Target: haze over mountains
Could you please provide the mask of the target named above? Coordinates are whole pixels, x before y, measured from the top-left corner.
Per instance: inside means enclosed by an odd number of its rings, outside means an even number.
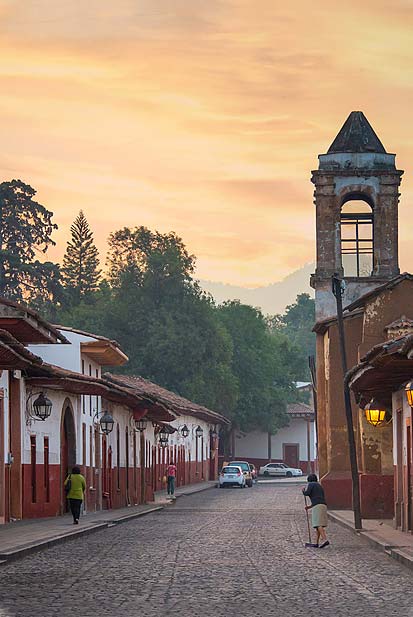
[[[233,300],[237,299],[244,303],[260,308],[264,314],[270,314],[283,313],[286,306],[294,302],[298,294],[303,293],[308,293],[313,297],[313,291],[309,284],[310,276],[314,271],[314,264],[310,263],[295,271],[282,280],[278,282],[266,286],[255,288],[245,288],[217,282],[201,280],[200,283],[201,287],[212,295],[217,303],[221,303],[227,300]]]

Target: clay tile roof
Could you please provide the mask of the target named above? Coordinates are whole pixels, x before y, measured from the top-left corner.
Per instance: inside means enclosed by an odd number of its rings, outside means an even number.
[[[352,111],[328,150],[328,154],[335,153],[386,153],[386,150],[362,111]]]
[[[0,369],[19,369],[33,364],[36,365],[41,365],[43,362],[41,358],[32,353],[21,343],[17,340],[8,332],[6,330],[0,329]]]
[[[116,375],[109,373],[105,373],[103,377],[110,381],[123,385],[144,396],[152,397],[158,400],[174,410],[179,415],[188,414],[213,423],[230,424],[229,420],[220,414],[205,407],[197,404],[148,380],[138,376],[120,375]]]
[[[298,403],[287,404],[287,414],[291,416],[303,416],[310,417],[308,416],[314,417],[314,410],[308,405],[300,402]]]
[[[12,308],[24,315],[24,313],[28,315],[36,321],[44,328],[50,332],[54,337],[62,343],[68,344],[69,342],[62,333],[57,330],[55,326],[54,326],[42,317],[34,310],[27,305],[23,303],[19,303],[8,298],[0,297],[0,305]]]
[[[413,328],[413,320],[412,320],[404,315],[401,316],[401,317],[389,324],[385,326],[384,331],[395,330],[407,328]]]

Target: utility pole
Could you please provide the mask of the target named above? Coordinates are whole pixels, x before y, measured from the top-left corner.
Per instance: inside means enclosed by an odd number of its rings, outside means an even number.
[[[345,409],[347,426],[349,453],[352,481],[352,498],[355,529],[360,531],[362,527],[360,499],[359,479],[356,448],[354,432],[350,393],[349,386],[345,380],[345,376],[347,372],[347,362],[343,318],[342,295],[343,291],[342,280],[337,273],[332,276],[332,290],[336,299],[337,311],[337,317],[340,346],[340,350],[343,374],[343,385]]]

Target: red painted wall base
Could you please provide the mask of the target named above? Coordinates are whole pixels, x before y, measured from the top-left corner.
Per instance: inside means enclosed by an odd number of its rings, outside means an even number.
[[[394,484],[393,475],[359,474],[360,488],[361,514],[364,519],[375,518],[380,519],[393,518],[394,512]],[[350,473],[346,472],[337,472],[328,474],[321,479],[325,492],[328,508],[334,510],[345,509],[352,509],[352,485]]]

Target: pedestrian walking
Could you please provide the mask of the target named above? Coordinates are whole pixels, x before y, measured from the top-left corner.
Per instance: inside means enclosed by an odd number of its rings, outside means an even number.
[[[86,487],[85,479],[81,473],[80,468],[76,466],[74,466],[71,473],[67,477],[64,483],[64,485],[69,503],[70,510],[73,517],[73,524],[79,524],[80,513]]]
[[[307,478],[307,486],[303,491],[304,497],[310,497],[311,505],[305,505],[306,511],[311,510],[312,518],[312,526],[315,530],[315,542],[313,546],[316,548],[323,548],[329,545],[330,543],[327,538],[326,532],[326,528],[328,524],[327,507],[324,490],[319,482],[316,474],[310,474]]]
[[[176,477],[177,469],[176,465],[171,461],[168,466],[166,476],[167,474],[167,494],[173,496],[175,491],[175,481]]]

